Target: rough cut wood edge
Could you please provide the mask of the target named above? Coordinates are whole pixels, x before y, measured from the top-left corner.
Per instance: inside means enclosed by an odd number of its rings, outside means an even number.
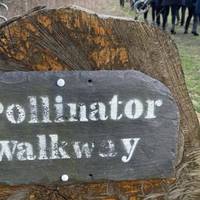
[[[149,25],[129,19],[106,17],[73,7],[74,8],[67,8],[47,10],[46,9],[36,10],[14,20],[2,25],[0,32],[0,68],[2,71],[19,70],[52,70],[56,71],[65,70],[87,70],[110,69],[133,69],[141,71],[159,80],[169,87],[179,107],[181,114],[180,136],[178,161],[177,172],[177,179],[175,184],[169,184],[162,180],[158,181],[111,183],[118,187],[106,192],[100,188],[109,188],[110,183],[92,184],[90,186],[84,184],[69,186],[60,186],[59,191],[63,192],[60,197],[55,186],[49,187],[39,186],[13,187],[1,186],[0,199],[6,199],[11,195],[11,199],[74,199],[88,199],[91,197],[94,199],[128,199],[133,200],[138,198],[155,199],[179,199],[183,200],[198,199],[200,196],[200,181],[199,141],[200,127],[186,87],[180,59],[176,45],[167,34]],[[24,197],[15,197],[23,191]],[[124,186],[127,190],[123,196],[122,189]],[[147,192],[144,188],[148,188],[149,184],[151,189]],[[156,189],[159,189],[160,193],[156,193]],[[134,194],[130,191],[135,190]],[[185,151],[183,159],[183,150]]]

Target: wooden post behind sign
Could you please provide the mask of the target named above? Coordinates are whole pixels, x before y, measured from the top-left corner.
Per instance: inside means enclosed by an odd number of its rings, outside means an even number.
[[[0,192],[1,199],[20,199],[46,200],[53,199],[99,199],[110,200],[125,199],[129,200],[144,199],[144,197],[150,197],[153,199],[164,199],[166,194],[170,200],[179,199],[183,200],[194,199],[199,195],[199,174],[200,166],[197,159],[199,152],[199,137],[200,131],[199,124],[186,88],[180,60],[177,49],[174,43],[167,34],[155,28],[143,23],[125,19],[108,17],[103,17],[73,8],[50,10],[42,10],[31,13],[10,23],[3,25],[0,31],[1,36],[0,41],[0,69],[3,71],[22,70],[26,71],[31,70],[48,71],[75,70],[124,69],[136,69],[164,83],[171,91],[178,105],[181,116],[181,122],[179,134],[179,155],[177,155],[177,178],[172,185],[172,180],[157,180],[114,182],[103,181],[102,183],[46,186],[14,186],[12,187],[2,186]],[[192,161],[192,164],[188,164],[188,161]]]

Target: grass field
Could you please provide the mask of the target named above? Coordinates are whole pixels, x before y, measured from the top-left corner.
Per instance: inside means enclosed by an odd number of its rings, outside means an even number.
[[[176,35],[171,37],[175,40],[175,41],[178,47],[180,54],[185,75],[187,86],[194,105],[196,111],[200,113],[200,36],[196,37],[191,34],[186,34],[188,35],[183,34],[183,27],[177,26],[177,33]],[[101,4],[100,8],[98,8],[98,12],[102,12],[105,14],[113,15],[130,17],[134,18],[134,14],[133,11],[131,11],[128,3],[126,3],[124,8],[120,8],[119,4],[119,0],[104,0]],[[198,29],[200,34],[200,24]],[[142,21],[142,16],[141,19]]]
[[[200,35],[199,37],[195,37],[191,35],[186,35],[179,33],[174,37],[174,38],[179,49],[180,54],[184,71],[187,85],[191,97],[196,110],[196,111],[200,113]],[[178,32],[181,32],[180,28],[178,28]]]

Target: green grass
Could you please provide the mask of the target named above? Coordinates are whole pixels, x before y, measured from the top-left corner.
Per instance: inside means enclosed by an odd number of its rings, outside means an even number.
[[[196,111],[200,113],[200,36],[196,37],[191,34],[186,34],[188,35],[183,34],[183,27],[178,26],[176,27],[177,31],[177,35],[171,37],[175,40],[175,41],[178,47],[182,62],[182,64],[189,93],[192,99]],[[124,8],[120,8],[118,0],[107,0],[106,3],[102,4],[102,8],[98,8],[100,13],[101,11],[105,14],[113,15],[130,17],[134,18],[134,13],[130,10],[129,5],[130,4],[126,3]],[[170,25],[170,17],[169,19],[169,27]],[[200,33],[200,27],[198,32]],[[143,17],[141,17],[142,21]]]
[[[185,76],[187,86],[194,105],[196,111],[200,113],[200,36],[196,37],[190,34],[186,35],[182,34],[183,30],[179,27],[177,29],[178,34],[174,37],[174,39],[178,47],[182,62],[182,64]],[[200,34],[200,30],[199,28],[199,32]]]

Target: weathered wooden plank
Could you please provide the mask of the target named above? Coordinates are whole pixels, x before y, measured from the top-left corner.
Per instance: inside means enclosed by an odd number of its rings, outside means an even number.
[[[65,181],[91,181],[104,179],[109,180],[130,180],[164,178],[174,177],[179,121],[178,110],[169,90],[160,82],[140,72],[128,70],[126,71],[82,71],[55,73],[49,72],[9,72],[0,74],[0,168],[1,172],[0,177],[1,183],[13,184],[46,183]]]

